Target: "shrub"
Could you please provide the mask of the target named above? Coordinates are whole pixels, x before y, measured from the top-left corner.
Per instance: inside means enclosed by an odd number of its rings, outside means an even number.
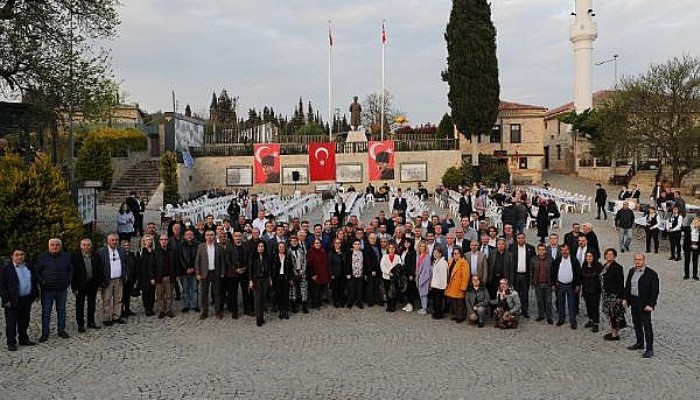
[[[161,179],[164,185],[163,196],[163,205],[170,204],[174,205],[179,203],[180,199],[178,187],[177,164],[177,156],[172,152],[166,152],[161,156],[160,163],[160,173]]]
[[[113,169],[111,163],[110,150],[106,141],[90,135],[84,142],[78,154],[76,165],[76,182],[81,185],[88,180],[99,180],[103,182],[103,188],[110,189],[112,182]]]
[[[452,190],[457,190],[459,186],[464,184],[465,182],[464,176],[462,172],[461,168],[454,166],[447,169],[443,175],[442,180],[442,184],[446,187]]]
[[[85,140],[89,138],[93,138],[105,141],[112,157],[126,157],[129,151],[146,151],[148,146],[148,140],[145,134],[141,130],[134,128],[126,128],[122,129],[112,128],[101,128],[99,129],[85,132],[77,135],[76,145],[76,149],[80,149]]]

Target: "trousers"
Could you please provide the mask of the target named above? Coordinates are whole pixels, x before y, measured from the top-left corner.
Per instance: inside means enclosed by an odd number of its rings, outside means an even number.
[[[31,302],[31,296],[23,296],[18,299],[18,304],[13,305],[11,308],[5,308],[6,334],[8,346],[15,345],[17,344],[17,336],[19,336],[19,342],[28,342],[29,338],[27,333],[29,325],[30,319],[32,300]]]
[[[116,279],[111,279],[107,287],[102,290],[103,312],[103,321],[111,321],[121,317],[123,288],[121,278],[114,278]]]
[[[637,344],[642,345],[646,344],[646,351],[653,351],[653,330],[651,318],[651,312],[644,311],[645,306],[638,297],[632,296],[630,305],[633,323],[635,331],[636,341]]]

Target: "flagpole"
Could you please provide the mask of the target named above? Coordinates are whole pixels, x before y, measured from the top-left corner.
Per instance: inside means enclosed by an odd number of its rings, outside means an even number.
[[[383,142],[384,138],[384,133],[385,111],[385,45],[386,41],[385,24],[385,19],[382,22],[382,60],[381,79],[382,83],[381,96],[381,114],[380,127],[381,125],[380,133],[380,137]]]
[[[333,131],[332,122],[332,93],[331,89],[332,79],[332,50],[333,42],[331,32],[331,22],[329,19],[328,24],[329,28],[329,42],[328,65],[328,114],[329,134],[329,141],[332,141],[332,129]]]

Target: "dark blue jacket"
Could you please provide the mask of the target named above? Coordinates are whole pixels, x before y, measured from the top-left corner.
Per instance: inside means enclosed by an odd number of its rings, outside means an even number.
[[[63,290],[69,287],[72,280],[74,269],[68,252],[61,252],[53,255],[48,252],[40,254],[37,259],[35,268],[38,282],[42,290]]]

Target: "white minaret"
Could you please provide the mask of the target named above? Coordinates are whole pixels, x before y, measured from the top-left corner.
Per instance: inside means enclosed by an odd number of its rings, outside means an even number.
[[[570,27],[570,39],[574,48],[574,104],[576,112],[579,113],[592,107],[592,74],[593,60],[592,62],[593,43],[597,37],[597,24],[593,19],[595,14],[592,8],[592,0],[575,0],[575,11],[574,20]]]

